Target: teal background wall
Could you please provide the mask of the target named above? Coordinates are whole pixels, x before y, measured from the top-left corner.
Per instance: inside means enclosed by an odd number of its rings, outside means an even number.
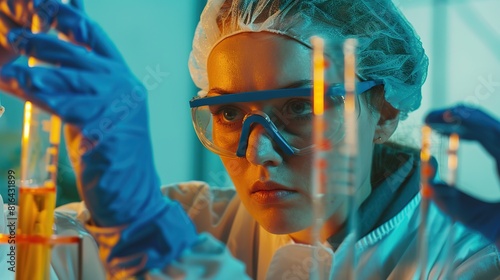
[[[187,63],[197,16],[202,2],[193,0],[175,1],[154,0],[138,1],[108,0],[86,0],[84,6],[91,17],[102,25],[121,51],[130,67],[140,80],[149,79],[149,90],[150,120],[156,165],[163,183],[183,181],[194,178],[195,167],[196,163],[193,159],[196,151],[195,144],[195,137],[190,120],[189,100],[196,92],[188,73]]]

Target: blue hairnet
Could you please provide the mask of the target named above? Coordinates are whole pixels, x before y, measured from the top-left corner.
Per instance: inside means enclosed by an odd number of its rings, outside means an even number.
[[[428,63],[421,41],[407,20],[390,0],[327,0],[321,1],[285,0],[208,0],[202,14],[194,36],[193,47],[189,61],[190,72],[194,82],[201,90],[199,95],[203,96],[208,89],[207,62],[210,53],[217,44],[226,38],[239,33],[267,31],[291,37],[310,46],[310,36],[317,35],[332,41],[342,41],[348,38],[358,38],[359,44],[357,66],[357,73],[361,80],[384,80],[385,99],[394,107],[400,111],[403,118],[410,112],[418,108],[421,102],[421,88],[426,78]]]

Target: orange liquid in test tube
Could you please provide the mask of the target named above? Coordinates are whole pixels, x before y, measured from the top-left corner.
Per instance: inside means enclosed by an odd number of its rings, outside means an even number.
[[[16,242],[17,257],[16,270],[16,280],[46,280],[50,279],[51,246],[49,241],[53,233],[54,211],[56,200],[56,184],[58,155],[60,139],[61,121],[59,117],[49,114],[34,106],[28,101],[25,105],[25,111],[23,129],[21,164],[21,174],[22,178],[19,196],[19,209],[17,235],[21,242]],[[35,15],[32,20],[32,29],[34,33],[41,31],[41,19]],[[41,64],[35,58],[29,57],[28,64],[32,67]]]

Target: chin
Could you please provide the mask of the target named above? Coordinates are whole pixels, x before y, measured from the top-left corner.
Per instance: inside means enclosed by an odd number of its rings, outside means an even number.
[[[301,231],[311,226],[310,222],[307,223],[303,221],[312,221],[312,216],[308,218],[303,213],[300,215],[294,215],[283,213],[280,211],[268,211],[265,214],[261,213],[256,217],[254,216],[259,224],[267,231],[273,234],[288,234],[296,232]]]

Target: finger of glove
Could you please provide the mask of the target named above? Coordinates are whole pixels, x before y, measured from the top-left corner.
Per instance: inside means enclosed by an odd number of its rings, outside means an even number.
[[[0,13],[0,65],[2,65],[7,62],[15,58],[16,56],[15,52],[12,48],[8,40],[7,33],[8,35],[9,30],[19,27],[15,23],[6,16],[4,14]]]
[[[84,5],[82,0],[70,0],[69,3],[72,6],[81,11],[84,11]]]
[[[112,92],[115,87],[113,81],[110,82],[108,77],[99,74],[64,68],[40,67],[28,67],[27,65],[13,64],[9,64],[1,67],[0,77],[4,83],[9,83],[16,86],[27,95],[35,95],[44,91],[58,93],[63,92],[80,95],[86,94],[95,95],[105,92]]]
[[[8,17],[20,27],[29,28],[31,27],[33,15],[35,10],[39,10],[46,14],[51,12],[52,8],[54,8],[56,3],[61,3],[64,2],[60,0],[4,0],[0,2],[0,13]],[[70,0],[65,2],[79,10],[83,11],[83,2],[80,0]]]
[[[477,140],[483,137],[484,129],[489,129],[500,130],[500,122],[496,120],[492,117],[480,110],[462,105],[459,105],[454,107],[445,109],[436,110],[431,112],[426,116],[425,121],[429,126],[439,132],[448,135],[454,132],[458,133],[462,139]]]
[[[13,49],[20,53],[29,57],[33,57],[53,65],[76,68],[96,72],[111,72],[110,66],[113,66],[113,62],[104,59],[98,56],[81,46],[78,46],[60,39],[52,35],[42,33],[34,34],[26,30],[16,29],[11,31],[8,35],[10,41]]]
[[[116,84],[104,75],[61,68],[29,67],[22,65],[11,65],[3,66],[0,72],[0,88],[5,91],[9,92],[23,99],[31,101],[36,105],[44,109],[61,117],[65,121],[77,125],[83,125],[91,119],[100,115],[105,108],[114,106],[115,100],[119,100],[119,96],[104,94],[97,94],[104,92],[108,93],[116,91]],[[121,115],[117,113],[117,118]]]
[[[46,10],[50,12],[39,11],[38,14],[42,20],[50,23],[52,27],[53,27],[65,35],[71,40],[79,44],[81,44],[93,50],[97,54],[123,63],[123,58],[113,43],[97,23],[94,22],[90,19],[81,11],[73,7],[56,2],[55,1],[53,9]]]
[[[8,40],[7,35],[11,29],[20,27],[16,24],[4,14],[0,12],[0,47],[11,50],[10,49],[11,47]]]
[[[15,22],[19,25],[29,25],[33,12],[33,5],[32,0],[5,0],[0,2],[0,12],[10,18],[14,22]],[[28,27],[30,26],[25,26]]]
[[[432,199],[441,210],[449,216],[470,228],[480,232],[488,238],[493,241],[500,236],[500,203],[490,203],[479,200],[464,193],[455,188],[442,183],[433,183],[431,186],[433,190],[433,194]]]
[[[438,132],[448,135],[455,131],[462,139],[479,141],[488,152],[496,159],[498,164],[500,161],[500,145],[497,144],[500,142],[500,122],[496,120],[492,117],[480,110],[461,105],[452,108],[439,110],[429,113],[425,120],[426,123]]]

